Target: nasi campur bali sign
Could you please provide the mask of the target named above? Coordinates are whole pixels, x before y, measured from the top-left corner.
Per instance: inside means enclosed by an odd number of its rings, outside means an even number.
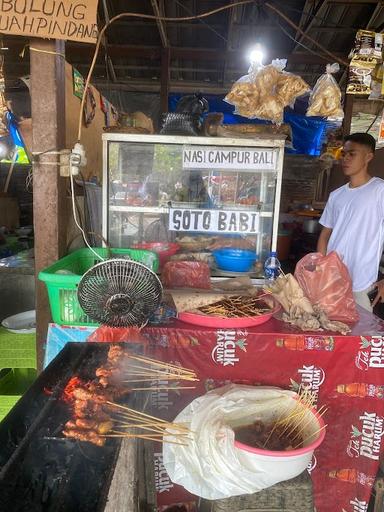
[[[95,44],[98,33],[96,20],[98,0],[0,0],[0,33],[16,35],[79,41]]]
[[[228,169],[246,171],[264,170],[277,171],[278,154],[277,150],[273,148],[260,148],[256,149],[250,148],[244,149],[234,148],[228,149],[200,147],[185,147],[183,150],[183,169]]]

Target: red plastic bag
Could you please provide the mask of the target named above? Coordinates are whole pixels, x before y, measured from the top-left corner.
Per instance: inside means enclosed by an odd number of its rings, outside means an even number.
[[[300,286],[310,301],[313,306],[317,305],[324,310],[327,315],[330,319],[350,323],[356,322],[359,318],[352,290],[352,282],[347,268],[336,252],[332,251],[328,255],[324,256],[320,253],[311,253],[305,256],[297,263],[295,271],[295,276]]]
[[[95,330],[87,339],[88,342],[130,342],[130,343],[147,345],[148,341],[141,333],[139,328],[134,326],[126,327],[111,327],[103,325]]]
[[[162,282],[165,288],[175,288],[186,287],[190,288],[211,289],[210,273],[210,269],[207,263],[203,262],[189,261],[176,261],[172,262],[167,262],[164,266],[162,273]]]

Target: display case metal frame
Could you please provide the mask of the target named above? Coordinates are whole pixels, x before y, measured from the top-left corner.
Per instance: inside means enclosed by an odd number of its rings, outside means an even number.
[[[281,136],[272,137],[244,138],[210,137],[130,134],[118,133],[107,133],[102,135],[103,145],[103,191],[102,196],[103,200],[102,217],[103,236],[107,241],[109,237],[109,215],[111,211],[118,211],[132,213],[167,213],[170,209],[165,206],[111,206],[109,203],[109,167],[108,146],[110,142],[119,143],[131,143],[158,144],[188,146],[210,146],[228,148],[234,147],[243,148],[257,148],[276,149],[277,155],[276,168],[272,171],[259,169],[254,172],[262,172],[275,173],[275,195],[273,212],[260,212],[260,217],[268,217],[273,216],[271,243],[271,250],[276,252],[278,231],[280,204],[285,142],[285,138]]]

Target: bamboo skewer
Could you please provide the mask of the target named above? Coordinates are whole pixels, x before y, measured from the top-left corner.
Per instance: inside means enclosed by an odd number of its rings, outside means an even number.
[[[147,387],[135,388],[131,388],[132,391],[147,391],[166,390],[173,390],[175,391],[183,389],[194,389],[197,387],[193,386],[160,386],[158,387]]]
[[[128,427],[134,427],[158,425],[160,423],[156,422],[146,422],[140,423],[134,424],[136,423],[128,423],[119,419],[114,419],[114,422],[121,423],[122,425],[126,425]],[[188,428],[183,426],[179,424],[175,424],[170,422],[166,424],[165,423],[165,428],[168,428],[176,426],[180,431],[191,432]]]
[[[179,379],[181,374],[178,373],[173,371],[173,369],[167,369],[165,368],[161,370],[154,368],[150,368],[142,366],[134,365],[129,364],[129,367],[125,368],[123,372],[131,374],[140,373],[152,373],[162,375],[169,373],[177,375],[179,375]],[[136,371],[138,370],[143,370],[140,372]],[[134,371],[131,370],[133,367]]]
[[[163,376],[165,377],[164,379],[154,378],[147,378],[129,379],[125,379],[122,381],[123,383],[136,382],[153,382],[157,380],[175,380],[179,381],[181,380],[196,381],[199,379],[187,379],[176,376]]]
[[[181,424],[169,422],[155,421],[149,421],[141,418],[137,419],[132,417],[124,417],[123,415],[123,419],[121,418],[113,419],[113,420],[131,427],[138,427],[142,425],[147,426],[158,426],[164,429],[173,428],[182,432],[187,433],[191,432],[189,428]],[[136,423],[132,422],[136,420]]]
[[[328,425],[329,424],[326,424],[324,425],[309,436],[308,437],[306,440],[307,441],[312,437],[318,434],[325,429]],[[294,450],[298,448],[302,445],[303,441],[299,441],[301,442],[294,446]]]
[[[306,421],[306,415],[313,409],[316,397],[310,391],[306,390],[301,391],[301,385],[298,391],[298,398],[297,403],[287,415],[289,407],[283,412],[275,422],[268,435],[262,447],[265,448],[274,432],[280,426],[284,428],[278,432],[278,437],[280,438],[285,434],[288,438],[293,435],[295,436],[291,440],[291,444],[301,436],[300,442],[294,449],[302,444],[304,440],[303,437],[305,427],[314,419],[310,416]],[[328,408],[322,405],[316,413],[316,417],[319,418],[324,415]],[[315,433],[310,436],[313,437]]]
[[[145,362],[148,364],[154,365],[156,366],[169,368],[169,367],[173,368],[179,372],[184,373],[190,374],[191,376],[195,376],[195,372],[186,368],[180,366],[180,367],[171,363],[164,363],[162,362],[148,357],[132,355],[127,356],[132,359]]]
[[[164,423],[168,423],[166,421],[147,414],[130,408],[129,407],[114,403],[115,402],[106,401],[105,403],[123,410],[127,411],[132,414],[139,416],[143,416],[150,419]]]
[[[304,431],[304,428],[309,424],[310,424],[313,418],[310,417],[307,422],[304,423],[298,431],[295,436],[292,440],[292,442],[296,440],[296,439],[299,435],[303,435]],[[320,414],[318,413],[316,417],[318,418],[322,416],[327,412],[328,408],[324,408],[323,412]],[[312,435],[309,437],[312,437],[313,433]],[[325,407],[324,405],[323,407]]]
[[[164,424],[171,428],[178,428],[178,424],[174,423],[170,424],[166,421],[159,418],[154,417],[145,413],[137,411],[134,410],[122,405],[107,401],[106,403],[110,405],[114,406],[124,411],[129,413],[138,419],[147,418],[154,421],[164,425]]]
[[[123,433],[120,433],[116,434],[105,434],[100,436],[100,437],[113,438],[136,438],[155,441],[156,442],[161,442],[161,440],[162,439],[155,438],[151,436],[143,435],[134,435]],[[168,443],[178,445],[187,446],[187,444],[163,439],[162,441]]]

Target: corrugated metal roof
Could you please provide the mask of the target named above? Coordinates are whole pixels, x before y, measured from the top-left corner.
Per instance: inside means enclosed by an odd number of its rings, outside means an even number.
[[[178,91],[197,90],[216,92],[227,90],[234,81],[247,72],[249,64],[247,52],[257,42],[265,48],[267,62],[276,57],[288,58],[288,70],[300,73],[312,86],[331,58],[325,54],[310,41],[283,19],[265,7],[264,1],[260,0],[246,5],[236,6],[203,19],[184,22],[166,21],[161,25],[154,20],[128,18],[118,21],[109,28],[106,34],[107,50],[113,69],[106,64],[105,49],[101,51],[94,73],[94,81],[102,84],[110,81],[114,73],[116,83],[128,89],[158,91],[160,87],[161,67],[161,53],[165,45],[170,48],[170,66],[171,90]],[[272,4],[308,35],[340,58],[346,61],[358,28],[369,28],[382,30],[384,26],[384,12],[383,1],[367,0],[269,0]],[[236,0],[99,0],[99,18],[102,25],[105,20],[123,12],[133,12],[153,15],[157,10],[168,17],[192,16],[236,2]],[[66,52],[68,60],[84,73],[88,70],[93,46],[68,42]],[[20,58],[15,49],[8,72],[20,77],[26,65]],[[344,76],[342,68],[338,78]]]

